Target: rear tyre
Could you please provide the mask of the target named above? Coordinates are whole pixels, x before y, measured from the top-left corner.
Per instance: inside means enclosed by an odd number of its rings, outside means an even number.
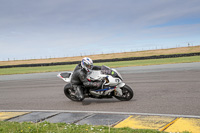
[[[64,88],[64,93],[66,96],[68,98],[73,101],[80,101],[84,100],[84,98],[82,99],[78,99],[75,94],[77,92],[75,90],[69,82]]]
[[[115,98],[121,101],[127,101],[131,100],[134,95],[134,93],[132,89],[127,85],[125,85],[121,88],[122,92],[122,96],[115,96]]]

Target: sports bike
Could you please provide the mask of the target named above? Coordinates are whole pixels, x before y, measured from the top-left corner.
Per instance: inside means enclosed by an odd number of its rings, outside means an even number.
[[[112,69],[106,66],[102,66],[101,70],[94,70],[87,75],[87,79],[91,81],[103,81],[101,88],[90,91],[92,90],[83,86],[81,87],[83,90],[84,98],[95,98],[99,99],[106,98],[112,98],[114,97],[119,100],[123,101],[127,101],[131,100],[134,95],[134,93],[132,89],[127,85],[123,82],[123,79],[121,75],[116,69]],[[79,101],[75,94],[76,92],[76,91],[70,83],[73,72],[63,72],[65,73],[60,73],[56,76],[62,79],[67,83],[64,88],[64,93],[70,100],[75,101]],[[112,73],[105,73],[109,71]]]

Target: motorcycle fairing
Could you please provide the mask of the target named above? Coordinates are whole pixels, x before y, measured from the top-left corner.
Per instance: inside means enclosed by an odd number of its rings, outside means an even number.
[[[63,73],[60,73],[56,76],[58,77],[64,80],[64,81],[69,83],[71,80],[71,79],[73,72],[67,72]]]

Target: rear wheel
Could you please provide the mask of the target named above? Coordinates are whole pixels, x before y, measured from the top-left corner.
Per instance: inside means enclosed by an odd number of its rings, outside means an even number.
[[[119,100],[123,101],[127,101],[131,100],[134,95],[134,93],[132,89],[127,85],[125,85],[121,88],[122,92],[122,96],[115,96],[115,98],[117,98]]]
[[[75,90],[69,82],[64,88],[64,93],[66,96],[67,97],[71,100],[74,101],[81,101],[84,99],[79,100],[76,96],[75,93],[77,92]]]

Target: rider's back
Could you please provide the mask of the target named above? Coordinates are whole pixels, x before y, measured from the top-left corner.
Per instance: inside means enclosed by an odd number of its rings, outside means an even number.
[[[79,63],[74,70],[71,80],[71,84],[74,85],[82,85],[83,84],[79,77],[81,76],[79,75],[87,75],[83,72],[85,71],[82,71],[81,66]]]

